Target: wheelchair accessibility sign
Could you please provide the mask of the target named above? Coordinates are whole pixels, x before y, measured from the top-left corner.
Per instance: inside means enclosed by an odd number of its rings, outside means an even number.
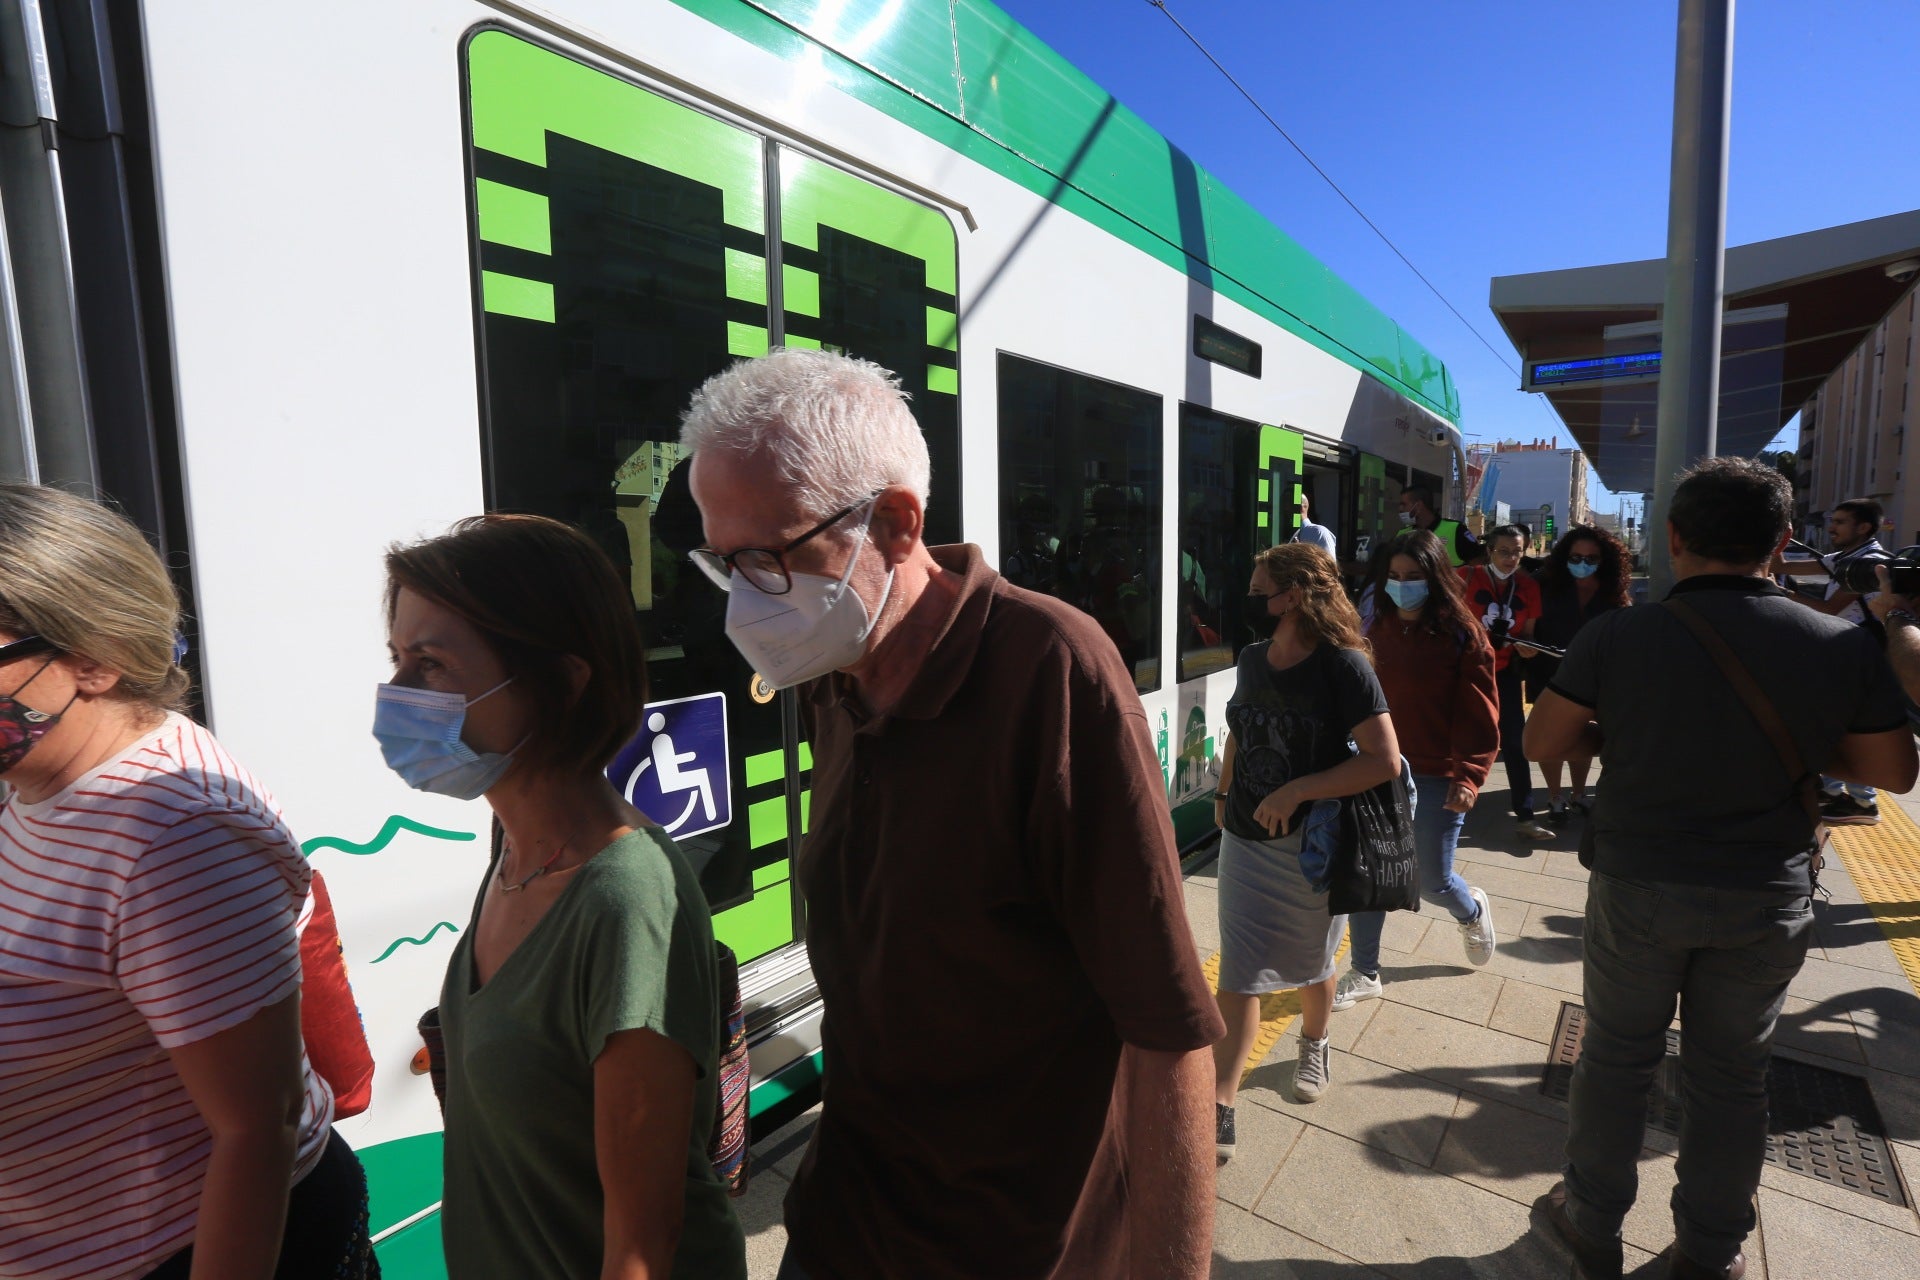
[[[643,730],[620,751],[608,773],[630,803],[656,822],[670,838],[684,838],[727,826],[731,819],[729,757],[724,693],[717,692],[649,704],[645,709]]]

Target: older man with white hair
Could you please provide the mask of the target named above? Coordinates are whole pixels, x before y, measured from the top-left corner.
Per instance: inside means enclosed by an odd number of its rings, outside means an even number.
[[[868,1277],[1203,1277],[1209,1264],[1213,1196],[1210,1045],[1224,1031],[1195,959],[1159,767],[1130,674],[1099,625],[1072,607],[1006,583],[971,545],[923,545],[930,464],[923,438],[892,375],[870,363],[819,351],[787,350],[735,365],[697,392],[681,432],[708,545],[692,556],[728,593],[727,634],[763,677],[780,688],[800,684],[813,752],[811,826],[795,872],[808,907],[808,949],[824,1001],[825,1107],[785,1205],[789,1239],[781,1280]]]

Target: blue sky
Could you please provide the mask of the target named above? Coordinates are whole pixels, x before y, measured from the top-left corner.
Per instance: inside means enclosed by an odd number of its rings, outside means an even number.
[[[1171,8],[1510,362],[1518,363],[1486,304],[1490,277],[1664,255],[1677,0],[1608,0],[1603,5],[1504,1],[1167,0]],[[1727,233],[1731,245],[1920,208],[1920,72],[1920,4],[1912,0],[1766,0],[1737,6]],[[1254,204],[1446,361],[1461,387],[1464,432],[1488,439],[1566,436],[1550,413],[1420,283],[1147,0],[998,0],[1010,13]]]

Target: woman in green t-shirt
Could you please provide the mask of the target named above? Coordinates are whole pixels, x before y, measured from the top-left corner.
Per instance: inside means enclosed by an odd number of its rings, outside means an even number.
[[[579,1280],[634,1274],[745,1280],[744,1235],[707,1153],[718,1112],[718,1059],[722,1037],[712,925],[698,882],[676,847],[609,784],[604,768],[639,726],[645,699],[644,655],[630,600],[611,562],[577,529],[541,517],[492,515],[462,521],[446,536],[388,552],[387,616],[395,676],[379,689],[374,732],[389,765],[413,787],[470,800],[484,795],[494,812],[494,854],[446,976],[439,1008],[447,1059],[442,1235],[450,1280],[511,1276]]]

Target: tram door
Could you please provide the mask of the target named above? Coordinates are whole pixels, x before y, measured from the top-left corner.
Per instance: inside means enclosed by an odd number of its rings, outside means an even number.
[[[898,373],[929,442],[936,487],[929,509],[929,541],[957,540],[957,326],[955,236],[944,214],[728,122],[502,30],[481,30],[467,42],[468,130],[488,508],[550,515],[588,530],[627,582],[646,645],[650,691],[645,727],[609,770],[617,786],[676,840],[698,873],[720,937],[749,970],[803,937],[802,911],[789,870],[806,822],[811,751],[799,732],[796,696],[764,685],[724,635],[726,597],[685,555],[704,540],[678,442],[680,419],[696,387],[737,360],[782,345],[834,349],[875,360]],[[755,990],[765,995],[761,1021],[779,1015],[775,1004],[812,998],[804,962],[792,963],[777,987],[743,977],[753,1034]]]
[[[1385,460],[1362,452],[1358,457],[1354,528],[1355,536],[1353,559],[1363,568],[1388,534],[1387,513],[1388,502]]]
[[[1255,550],[1290,541],[1298,529],[1300,483],[1303,478],[1304,437],[1298,431],[1263,423],[1259,429],[1254,473],[1256,477],[1255,528]]]

